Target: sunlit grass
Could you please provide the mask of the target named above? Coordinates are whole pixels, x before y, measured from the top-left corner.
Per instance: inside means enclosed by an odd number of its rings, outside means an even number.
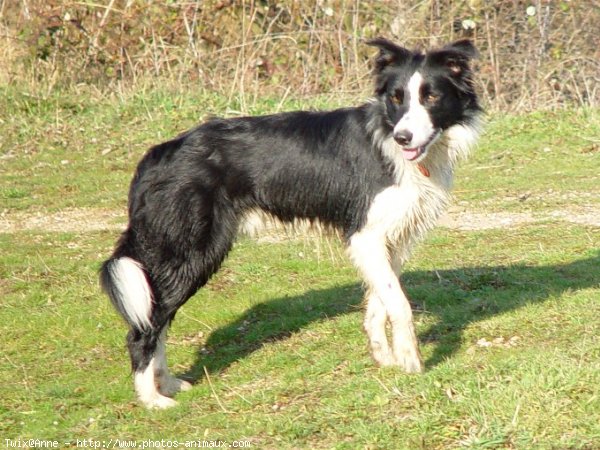
[[[63,443],[78,439],[180,439],[250,440],[254,448],[321,448],[444,449],[448,448],[593,449],[600,443],[600,357],[599,300],[600,235],[597,227],[547,221],[517,227],[476,231],[438,229],[418,248],[402,279],[415,308],[415,320],[427,371],[422,376],[408,376],[396,370],[373,366],[362,329],[362,287],[339,242],[307,238],[267,243],[241,239],[216,277],[180,310],[168,340],[171,370],[195,381],[194,390],[178,395],[179,407],[168,411],[146,411],[135,402],[127,353],[124,346],[125,327],[97,286],[97,270],[117,238],[118,230],[54,232],[19,230],[0,234],[0,438],[56,439]],[[14,106],[13,115],[0,122],[2,183],[0,187],[1,214],[45,214],[75,207],[92,214],[99,208],[123,210],[133,168],[147,147],[190,127],[211,113],[226,113],[223,101],[200,93],[197,97],[161,95],[94,102],[73,98],[31,99],[14,93],[2,100]],[[582,137],[598,135],[597,110],[492,118],[479,149],[459,173],[456,202],[475,211],[536,212],[598,204],[599,153],[595,143]],[[268,113],[279,106],[274,101],[253,105],[252,113]],[[283,110],[304,106],[298,102],[287,102]],[[323,107],[326,102],[317,98],[310,106]]]

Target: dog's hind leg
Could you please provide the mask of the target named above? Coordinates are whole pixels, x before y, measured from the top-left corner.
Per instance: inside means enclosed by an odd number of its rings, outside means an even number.
[[[139,342],[130,338],[130,351],[135,374],[135,388],[140,401],[150,408],[165,408],[177,404],[172,398],[177,392],[191,390],[191,384],[170,374],[167,364],[166,348],[167,330],[177,311],[185,302],[201,288],[218,269],[231,248],[237,228],[237,217],[233,214],[227,217],[227,211],[221,211],[218,216],[215,212],[214,219],[223,219],[219,226],[202,228],[195,236],[191,226],[189,232],[179,236],[180,242],[176,247],[180,250],[175,259],[160,258],[160,264],[151,268],[153,289],[155,296],[152,317],[153,333],[139,335]],[[138,355],[141,362],[149,365],[136,365]],[[170,254],[165,248],[164,255]],[[224,222],[230,225],[225,227]]]
[[[159,390],[159,379],[156,373],[161,371],[161,355],[157,354],[157,348],[159,344],[161,332],[154,329],[149,331],[140,332],[140,330],[133,329],[128,333],[127,341],[130,353],[134,375],[134,385],[138,400],[148,408],[155,408],[162,409],[171,407],[177,405],[176,401],[162,394]]]
[[[133,329],[128,333],[127,341],[134,373],[134,385],[138,399],[148,408],[164,409],[174,406],[178,403],[172,398],[177,392],[191,390],[191,384],[184,380],[179,379],[170,374],[167,363],[166,348],[167,331],[175,310],[187,300],[189,296],[179,298],[168,311],[157,307],[153,310],[152,319],[153,328],[141,331]],[[165,297],[161,296],[163,300],[163,309],[166,305],[164,301]]]
[[[163,395],[158,391],[156,374],[164,366],[164,346],[161,342],[162,333],[169,321],[169,317],[156,303],[163,297],[157,297],[151,286],[146,270],[140,260],[127,256],[131,253],[128,241],[131,237],[131,233],[127,232],[123,237],[121,245],[117,250],[117,254],[104,263],[101,270],[101,284],[116,308],[127,322],[130,328],[127,338],[127,345],[129,350],[134,378],[135,389],[139,399],[149,408],[166,408],[175,404],[174,400]],[[163,350],[157,353],[157,348]]]
[[[178,379],[170,374],[167,364],[166,347],[167,332],[169,325],[178,309],[203,285],[217,268],[226,255],[227,247],[218,253],[218,258],[214,260],[215,254],[211,255],[210,261],[202,256],[195,250],[189,252],[184,263],[177,265],[173,262],[163,262],[164,269],[151,271],[154,275],[153,282],[154,301],[151,316],[152,327],[140,330],[133,328],[128,335],[128,345],[134,373],[135,390],[140,401],[148,408],[167,408],[177,404],[172,398],[177,392],[191,389],[191,384],[186,381]],[[162,273],[162,277],[157,276],[156,273]]]
[[[134,386],[138,398],[146,407],[163,409],[177,404],[171,397],[181,390],[187,390],[192,386],[187,382],[174,377],[168,372],[166,353],[166,341],[167,329],[178,308],[186,302],[197,290],[200,276],[189,269],[195,265],[189,260],[178,266],[168,262],[167,267],[178,267],[176,271],[163,270],[163,277],[154,277],[151,283],[152,287],[152,298],[147,324],[143,326],[130,322],[130,330],[127,337],[127,343],[131,359],[132,369],[134,373]],[[149,273],[157,273],[151,266]]]
[[[181,391],[186,391],[191,389],[192,385],[187,381],[177,378],[170,374],[168,367],[166,355],[166,342],[168,325],[163,328],[163,329],[159,337],[156,350],[155,357],[154,373],[159,392],[163,395],[168,397],[172,397],[177,393]]]
[[[140,204],[142,209],[130,213],[130,226],[123,235],[112,257],[103,264],[100,276],[102,287],[130,327],[127,340],[134,377],[135,390],[140,401],[148,408],[167,408],[177,404],[172,398],[178,391],[187,390],[192,386],[187,382],[174,377],[168,372],[166,352],[166,335],[168,326],[181,306],[201,288],[218,269],[232,246],[238,227],[238,212],[225,194],[209,199],[205,191],[200,188],[180,194],[177,201],[161,204],[160,214],[145,203]],[[160,219],[151,219],[157,215]]]

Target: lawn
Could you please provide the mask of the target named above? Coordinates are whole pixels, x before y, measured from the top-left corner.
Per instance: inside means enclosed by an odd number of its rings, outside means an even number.
[[[366,449],[600,449],[600,227],[563,218],[587,212],[600,213],[600,111],[592,109],[491,117],[480,147],[457,174],[456,206],[486,215],[500,212],[534,215],[538,220],[518,225],[462,229],[439,227],[420,245],[404,271],[403,282],[414,305],[417,328],[427,372],[416,377],[372,365],[362,324],[360,281],[337,240],[312,237],[255,240],[240,238],[219,274],[180,311],[169,337],[169,360],[172,371],[194,381],[194,390],[178,395],[179,407],[165,411],[147,411],[135,402],[128,358],[124,345],[125,327],[97,286],[98,266],[109,254],[122,226],[128,184],[137,161],[149,145],[178,133],[211,114],[235,114],[236,106],[208,94],[146,93],[131,97],[82,100],[85,96],[33,97],[10,91],[3,92],[0,108],[12,112],[0,121],[0,218],[50,215],[73,209],[93,220],[98,211],[115,211],[115,224],[94,228],[8,227],[0,232],[0,447],[30,439],[56,440],[63,449],[87,442],[108,447],[135,442],[140,447],[162,439],[174,442],[224,441],[262,449],[315,448]],[[255,105],[249,113],[262,113],[282,108],[338,106],[335,101],[326,98],[284,103],[269,101]]]

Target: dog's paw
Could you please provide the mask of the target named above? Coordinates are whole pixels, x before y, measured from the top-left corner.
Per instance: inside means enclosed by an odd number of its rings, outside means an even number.
[[[418,350],[414,349],[402,349],[404,350],[395,352],[394,357],[395,361],[395,365],[403,369],[407,373],[423,373],[423,364]]]
[[[178,379],[178,380],[180,383],[179,390],[183,392],[191,390],[193,386],[190,382],[186,381],[187,380]]]
[[[192,389],[192,384],[187,381],[170,376],[168,377],[164,377],[158,381],[158,389],[161,394],[168,397],[172,397],[179,392],[184,391],[188,391]]]
[[[369,340],[370,348],[370,352],[372,357],[377,365],[381,367],[395,366],[395,359],[387,340],[374,338]]]
[[[373,351],[372,356],[376,364],[380,367],[391,367],[397,365],[396,360],[391,352],[377,351],[378,352]]]
[[[173,407],[177,405],[176,401],[169,397],[163,395],[157,394],[149,398],[141,399],[140,400],[147,409],[167,409]]]

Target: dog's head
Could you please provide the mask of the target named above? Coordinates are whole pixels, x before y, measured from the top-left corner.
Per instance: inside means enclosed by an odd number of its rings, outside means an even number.
[[[375,61],[375,94],[384,107],[386,124],[390,127],[393,137],[400,147],[404,158],[411,161],[419,161],[425,158],[430,147],[448,129],[454,125],[467,123],[481,111],[474,91],[470,63],[471,59],[477,56],[477,51],[469,40],[457,41],[437,50],[433,50],[426,53],[411,51],[382,38],[368,41],[369,45],[378,47],[380,51]]]

